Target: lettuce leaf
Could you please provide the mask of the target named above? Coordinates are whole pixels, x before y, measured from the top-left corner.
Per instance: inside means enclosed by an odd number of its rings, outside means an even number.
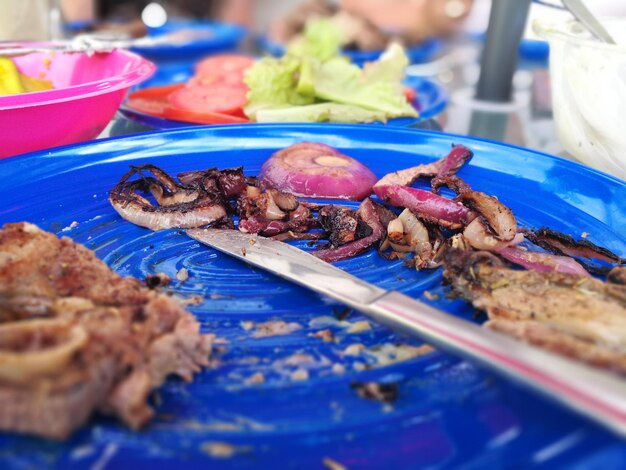
[[[390,118],[417,115],[416,111],[406,99],[402,84],[408,60],[401,46],[393,43],[378,61],[369,63],[362,69],[350,63],[348,59],[340,55],[340,34],[332,23],[326,19],[308,23],[303,37],[289,46],[287,54],[280,58],[263,58],[247,71],[245,82],[249,88],[248,101],[243,110],[249,118],[261,122],[322,122],[326,121],[341,122],[360,122],[385,121]]]
[[[341,58],[334,58],[324,63],[314,71],[315,97],[328,101],[359,106],[364,108],[383,112],[388,118],[403,116],[417,116],[417,112],[406,99],[402,84],[408,60],[401,45],[393,43],[378,61],[367,63],[363,70]]]
[[[341,33],[333,23],[328,19],[318,19],[316,20],[307,22],[303,35],[290,43],[287,49],[287,54],[296,57],[311,59],[317,59],[321,63],[339,55],[341,44]]]
[[[262,109],[287,107],[314,103],[315,97],[310,93],[297,93],[297,77],[301,67],[301,60],[290,56],[286,56],[279,59],[267,57],[256,62],[247,72],[244,81],[249,88],[248,101],[244,109],[247,116],[255,121],[257,112]]]
[[[356,106],[328,102],[302,106],[297,106],[275,109],[269,109],[259,110],[256,116],[258,122],[327,122],[350,123],[379,122],[385,122],[385,113],[370,110]]]

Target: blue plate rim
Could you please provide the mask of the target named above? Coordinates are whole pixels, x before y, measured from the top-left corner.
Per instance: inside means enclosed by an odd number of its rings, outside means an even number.
[[[251,124],[231,124],[199,125],[180,127],[169,129],[157,129],[144,132],[115,136],[106,137],[90,141],[70,144],[26,153],[0,159],[0,167],[9,163],[37,156],[55,157],[52,153],[64,150],[83,148],[92,146],[96,144],[139,139],[146,139],[156,135],[167,134],[180,134],[205,130],[216,132],[226,128],[231,132],[238,130],[249,130],[250,127],[283,129],[287,128],[296,130],[317,127],[328,133],[334,129],[341,130],[341,129],[354,130],[369,126],[375,131],[404,133],[408,135],[421,134],[467,141],[473,141],[532,154],[555,161],[560,164],[581,170],[602,178],[606,178],[626,187],[626,181],[615,176],[577,161],[568,159],[564,157],[509,143],[486,138],[424,129],[416,129],[404,127],[384,126],[373,124],[314,123],[255,123]]]

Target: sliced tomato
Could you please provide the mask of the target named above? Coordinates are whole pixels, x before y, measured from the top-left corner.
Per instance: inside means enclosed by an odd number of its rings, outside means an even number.
[[[210,112],[196,112],[184,109],[177,108],[170,105],[165,107],[164,112],[164,117],[172,120],[200,124],[227,124],[246,123],[251,121],[247,119],[226,114]]]
[[[407,100],[411,103],[415,101],[417,97],[417,92],[413,88],[405,87],[404,90],[404,94]]]
[[[167,105],[167,100],[161,100],[141,98],[129,98],[126,102],[126,106],[136,111],[147,114],[159,117],[163,117],[164,115],[165,108]]]
[[[232,85],[244,85],[244,80],[243,73],[234,72],[229,74],[223,75],[208,75],[196,74],[188,81],[188,85],[210,86],[215,83],[222,83]]]
[[[206,58],[197,64],[195,70],[197,76],[214,76],[218,78],[234,77],[242,80],[244,72],[254,63],[255,59],[249,56],[233,54],[223,54]]]
[[[132,92],[129,96],[130,99],[139,98],[166,98],[171,93],[186,86],[186,83],[179,83],[175,84],[162,86],[151,87],[142,89]]]
[[[228,84],[219,82],[206,86],[194,85],[190,85],[175,91],[169,95],[169,101],[173,107],[199,113],[215,113],[230,114],[243,117],[243,107],[246,103],[248,90],[246,86],[242,84]]]
[[[172,92],[182,88],[186,85],[183,83],[179,84],[141,89],[131,93],[126,103],[128,107],[140,112],[160,117],[164,116],[165,107],[169,104],[168,97]]]

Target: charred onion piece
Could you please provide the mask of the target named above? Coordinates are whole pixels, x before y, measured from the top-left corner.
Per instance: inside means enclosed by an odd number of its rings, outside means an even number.
[[[488,249],[488,245],[498,245],[498,241],[511,242],[517,234],[517,223],[512,211],[496,198],[481,192],[475,191],[464,181],[460,178],[454,175],[450,175],[433,180],[433,189],[437,189],[442,186],[447,186],[458,194],[457,200],[462,202],[471,209],[480,215],[480,217],[485,223],[474,222],[472,227],[467,228],[471,231],[467,234],[484,246],[474,246],[478,249]],[[485,235],[484,240],[480,241],[478,236],[482,230]],[[498,240],[489,240],[490,237],[497,239]]]
[[[416,254],[413,263],[417,270],[430,267],[433,259],[434,251],[430,241],[430,237],[428,229],[416,216],[406,208],[398,217],[388,225],[387,234],[389,243],[393,250],[399,252],[410,252]]]
[[[474,211],[479,213],[482,218],[486,221],[496,238],[503,241],[512,241],[517,232],[517,223],[512,211],[496,198],[481,192],[473,191],[464,191],[459,196],[460,200]]]
[[[367,197],[361,204],[357,212],[361,219],[370,227],[372,231],[370,235],[337,248],[331,248],[315,251],[313,254],[324,261],[331,262],[349,258],[357,255],[365,251],[382,239],[384,232],[384,228],[380,222],[375,206],[372,200]]]
[[[281,233],[290,231],[295,232],[304,232],[312,228],[316,228],[318,225],[317,221],[313,219],[304,219],[304,218],[286,221],[265,219],[263,218],[252,217],[240,220],[239,225],[239,230],[245,233],[262,234],[260,235],[271,237]]]
[[[445,248],[443,245],[444,239],[443,234],[438,230],[432,230],[432,238],[430,229],[412,213],[406,208],[399,216],[388,224],[387,231],[387,239],[386,244],[393,249],[394,252],[398,253],[395,258],[402,257],[399,253],[414,253],[414,258],[410,259],[406,259],[407,264],[419,270],[434,268],[440,265],[441,250]]]
[[[462,204],[424,190],[402,186],[394,185],[388,186],[376,186],[374,190],[377,196],[393,206],[406,208],[418,216],[428,221],[442,226],[447,228],[456,229],[462,228],[475,218],[476,214]]]
[[[325,198],[359,200],[371,194],[371,189],[377,178],[365,165],[329,146],[320,143],[306,142],[301,142],[274,153],[262,166],[259,178],[264,187],[277,189],[298,196]]]
[[[179,184],[164,171],[153,165],[143,165],[133,168],[122,177],[120,181],[112,190],[109,196],[109,201],[117,212],[125,219],[135,224],[155,230],[170,228],[186,228],[197,227],[210,224],[226,217],[226,210],[221,202],[223,195],[218,193],[210,192],[198,186],[190,187]],[[166,204],[155,206],[146,198],[137,194],[137,191],[151,192],[157,200]],[[140,180],[128,181],[134,174],[140,174]],[[152,173],[154,178],[143,176],[143,171]]]
[[[190,202],[198,198],[199,192],[197,189],[184,187],[177,183],[173,178],[160,168],[150,164],[135,167],[136,172],[142,176],[138,186],[141,186],[144,192],[150,192],[161,206],[168,206],[183,203]],[[143,172],[151,172],[156,178],[147,177],[143,175]]]
[[[535,252],[529,251],[519,247],[509,246],[497,251],[502,257],[512,262],[525,268],[541,272],[557,272],[582,276],[591,276],[580,264],[570,257],[562,256],[546,253]]]
[[[275,240],[282,241],[308,240],[320,240],[325,238],[326,234],[323,232],[299,233],[291,231],[288,231],[269,237]]]
[[[297,209],[299,205],[297,198],[292,194],[281,192],[277,190],[273,189],[266,190],[271,196],[277,206],[281,209],[288,212],[293,211]]]
[[[486,222],[483,218],[478,217],[468,224],[466,228],[464,229],[463,234],[472,247],[478,250],[498,251],[508,246],[520,244],[524,240],[524,236],[520,233],[516,234],[512,240],[508,241],[502,241],[495,237]]]
[[[237,206],[239,214],[242,219],[252,218],[274,220],[283,220],[288,217],[288,213],[294,211],[298,208],[299,204],[295,196],[272,189],[262,193],[258,188],[248,186],[245,191],[245,196],[240,197],[237,202]]]
[[[607,249],[594,244],[587,240],[575,240],[572,236],[544,227],[534,231],[526,231],[525,234],[527,239],[546,250],[559,255],[597,259],[609,263],[626,264],[626,259],[620,257]]]
[[[243,173],[243,167],[229,169],[219,170],[215,168],[178,173],[177,177],[182,184],[188,186],[206,186],[202,189],[208,190],[213,187],[213,182],[215,181],[220,192],[227,198],[237,196],[245,192],[247,185],[247,180]]]
[[[352,242],[357,239],[363,238],[371,234],[372,230],[366,223],[361,220],[356,211],[345,207],[333,205],[328,205],[321,208],[318,215],[320,224],[323,229],[329,233],[329,239],[332,246],[337,247]]]
[[[406,169],[387,174],[375,184],[375,187],[392,185],[409,186],[416,180],[421,177],[427,177],[432,178],[438,176],[447,176],[455,173],[471,158],[473,154],[471,150],[461,145],[453,145],[452,149],[448,155],[432,163],[419,165]]]
[[[281,209],[276,203],[272,193],[268,191],[262,194],[255,199],[255,204],[259,210],[260,217],[270,220],[281,220],[286,218],[287,214],[281,210]]]
[[[12,383],[24,384],[44,376],[52,375],[61,371],[78,351],[86,344],[87,334],[81,326],[73,326],[62,320],[56,319],[37,319],[33,320],[8,323],[0,326],[0,380]]]

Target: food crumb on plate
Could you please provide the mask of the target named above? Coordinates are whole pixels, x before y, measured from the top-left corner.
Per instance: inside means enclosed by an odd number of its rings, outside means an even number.
[[[185,298],[180,298],[179,296],[180,301],[185,305],[198,305],[204,302],[204,297],[201,295],[192,295],[192,296]]]
[[[441,297],[437,294],[434,294],[427,290],[426,289],[423,293],[423,295],[426,299],[431,300],[437,300]]]
[[[169,285],[171,282],[171,278],[165,273],[160,272],[153,274],[149,274],[145,276],[145,281],[147,288],[154,289],[158,287],[163,287]]]
[[[243,321],[239,323],[241,324],[240,325],[244,330],[249,331],[253,329],[255,324],[253,321]]]
[[[189,274],[187,269],[183,267],[176,273],[176,279],[182,282],[186,281],[189,277]]]
[[[275,336],[284,336],[301,329],[302,326],[294,322],[287,322],[280,320],[272,320],[257,324],[251,337],[256,338],[263,338]]]
[[[84,458],[88,457],[94,454],[96,450],[94,446],[90,445],[83,445],[73,449],[70,454],[70,460],[80,460]]]
[[[203,452],[215,458],[228,458],[232,457],[236,453],[236,448],[232,445],[224,442],[213,441],[209,442],[202,443],[201,449]]]
[[[345,466],[334,460],[330,458],[324,458],[322,462],[324,466],[331,470],[348,470],[348,467]]]
[[[68,226],[65,227],[60,231],[65,232],[69,231],[79,225],[79,222],[75,221],[74,221]]]
[[[361,382],[352,382],[351,388],[355,389],[358,395],[362,398],[389,403],[394,402],[398,397],[398,384],[396,383]]]
[[[425,344],[417,346],[406,344],[395,345],[390,343],[385,343],[379,348],[367,350],[367,353],[375,358],[378,366],[382,366],[404,361],[428,354],[435,350],[432,346]]]
[[[369,321],[365,320],[361,320],[351,324],[347,329],[346,332],[350,334],[360,333],[362,332],[371,330],[371,325]]]
[[[325,330],[320,330],[313,333],[310,333],[309,336],[321,339],[325,342],[332,342],[334,338],[334,336],[332,330],[328,329],[323,329]]]
[[[366,346],[360,343],[355,343],[357,344],[352,344],[348,346],[344,349],[343,354],[345,356],[357,356],[361,355],[364,350],[365,352]]]
[[[312,355],[305,353],[295,353],[280,361],[282,365],[293,366],[311,365],[316,363],[315,359]]]
[[[308,380],[309,378],[309,372],[305,369],[300,368],[291,373],[290,378],[295,381],[301,381]]]
[[[251,385],[256,384],[260,384],[265,382],[265,377],[263,373],[259,372],[257,372],[245,380],[245,384]]]

